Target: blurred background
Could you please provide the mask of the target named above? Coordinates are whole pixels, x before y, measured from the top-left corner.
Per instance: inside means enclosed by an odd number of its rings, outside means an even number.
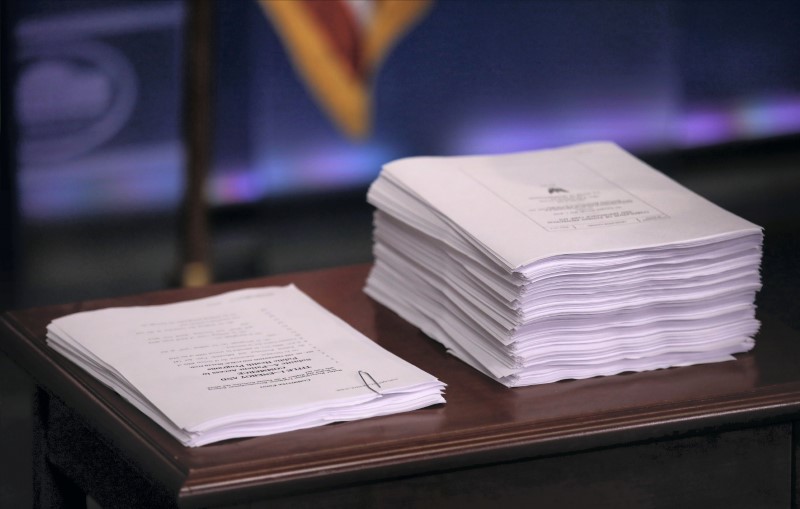
[[[494,153],[535,149],[593,140],[612,140],[700,194],[766,228],[763,302],[793,301],[787,282],[797,281],[798,223],[800,212],[800,3],[795,0],[727,1],[424,0],[374,59],[364,61],[364,35],[381,23],[381,1],[322,2],[348,11],[350,38],[340,32],[289,34],[278,9],[252,0],[211,1],[211,82],[210,165],[202,186],[207,205],[209,264],[215,281],[370,261],[371,210],[365,201],[366,188],[386,162],[404,156]],[[0,190],[0,310],[155,290],[176,285],[182,256],[180,209],[186,187],[185,87],[187,13],[195,2],[185,0],[6,0],[2,1],[2,74]],[[25,436],[29,383],[7,358],[0,361],[0,436]],[[0,460],[0,507],[26,505],[25,453],[15,452],[14,461]],[[362,123],[356,131],[324,88],[345,73],[356,80],[347,95],[359,109]],[[297,48],[312,40],[350,51],[342,62],[302,60]],[[331,20],[335,12],[308,19]]]
[[[211,164],[204,188],[210,207],[213,274],[219,280],[369,259],[368,209],[363,206],[365,189],[385,162],[404,156],[491,153],[535,149],[591,140],[612,140],[669,173],[681,170],[679,159],[715,149],[722,156],[732,148],[775,149],[777,139],[794,146],[800,133],[800,3],[793,1],[467,1],[434,1],[402,33],[366,82],[371,124],[358,140],[348,135],[293,64],[277,26],[255,0],[213,1],[210,60],[213,70]],[[176,222],[185,182],[182,120],[187,2],[177,0],[12,0],[5,2],[2,122],[11,153],[4,160],[4,214],[15,217],[15,225],[3,230],[3,245],[14,259],[15,292],[2,291],[7,305],[25,306],[157,288],[169,283],[176,264]],[[762,167],[743,174],[742,178],[767,180]]]

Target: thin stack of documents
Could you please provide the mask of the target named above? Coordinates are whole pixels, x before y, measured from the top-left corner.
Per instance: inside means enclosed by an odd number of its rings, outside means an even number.
[[[266,435],[331,423],[410,411],[443,402],[443,382],[388,352],[313,301],[294,286],[240,290],[198,300],[155,306],[112,308],[78,313],[53,320],[46,331],[48,344],[124,397],[185,445],[197,446],[232,438]]]
[[[502,155],[406,158],[387,164],[369,190],[368,201],[375,206],[374,266],[364,291],[444,345],[455,356],[509,387],[731,360],[734,354],[751,350],[759,326],[753,301],[760,286],[762,229],[718,207],[666,177],[611,142],[595,142],[549,150]]]

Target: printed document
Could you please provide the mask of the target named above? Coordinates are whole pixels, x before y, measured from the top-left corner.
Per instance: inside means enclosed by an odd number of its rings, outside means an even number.
[[[367,199],[375,206],[374,252],[376,260],[364,291],[446,346],[452,354],[508,387],[730,360],[754,347],[759,324],[755,315],[754,296],[760,288],[762,229],[699,196],[610,142],[594,142],[547,150],[486,156],[412,157],[388,163],[370,188]]]
[[[156,306],[113,308],[79,313],[54,320],[48,327],[48,343],[126,398],[187,445],[195,446],[229,438],[262,435],[342,421],[412,410],[444,402],[442,395],[444,385],[432,376],[388,352],[313,301],[294,286],[241,290],[203,299]]]

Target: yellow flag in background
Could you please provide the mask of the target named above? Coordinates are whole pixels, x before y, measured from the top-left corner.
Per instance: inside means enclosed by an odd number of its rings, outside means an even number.
[[[264,11],[272,22],[286,49],[294,66],[306,83],[312,94],[338,127],[352,138],[365,138],[370,132],[373,78],[394,43],[426,12],[432,0],[258,0]]]

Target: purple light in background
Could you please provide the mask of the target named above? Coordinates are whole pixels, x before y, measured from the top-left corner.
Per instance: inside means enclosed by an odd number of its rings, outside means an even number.
[[[211,201],[215,203],[245,202],[259,199],[269,195],[279,195],[298,190],[306,191],[325,190],[365,184],[375,177],[383,164],[393,158],[393,151],[382,144],[340,146],[332,145],[322,145],[303,150],[299,148],[297,153],[283,151],[266,156],[262,162],[251,168],[221,171],[213,177],[210,192]]]
[[[611,109],[567,113],[561,118],[523,118],[516,114],[490,116],[486,113],[481,119],[464,122],[469,127],[456,134],[450,152],[458,154],[499,153],[550,147],[595,140],[610,140],[632,149],[668,149],[674,142],[680,147],[693,147],[722,143],[738,139],[751,139],[797,132],[800,128],[800,97],[789,97],[762,97],[727,105],[697,105],[684,112],[676,112],[671,116],[666,112]]]
[[[214,177],[208,191],[210,202],[217,204],[247,202],[251,202],[261,197],[264,185],[260,181],[258,173],[248,168],[238,168],[236,169],[228,169],[224,174],[215,176]]]
[[[302,172],[302,177],[310,183],[321,186],[338,185],[349,185],[366,182],[373,179],[378,174],[382,165],[388,162],[392,157],[392,151],[383,146],[373,145],[349,145],[347,146],[323,146],[307,151],[305,156],[298,158],[296,165]]]
[[[753,135],[758,136],[762,134],[783,134],[796,131],[800,125],[800,97],[773,97],[771,98],[752,98],[741,102],[736,109],[736,124],[739,129],[737,133],[744,136]]]
[[[504,153],[551,146],[554,142],[553,130],[544,130],[540,126],[515,118],[511,119],[495,118],[489,121],[488,117],[483,123],[471,125],[453,136],[452,149],[447,151],[452,154],[481,154]]]
[[[684,115],[681,123],[678,127],[679,134],[678,141],[680,145],[686,147],[708,145],[725,141],[731,138],[733,129],[726,113],[721,111],[715,110],[706,106],[702,108],[696,108]]]
[[[596,140],[610,140],[626,146],[639,148],[657,146],[670,137],[667,113],[660,111],[648,111],[642,112],[640,108],[624,110],[606,107],[580,111],[564,112],[553,118],[535,117],[533,113],[529,118],[523,118],[516,114],[504,116],[484,114],[481,119],[469,120],[464,124],[470,126],[454,136],[451,152],[457,154],[502,153],[558,146]]]
[[[691,109],[683,116],[679,130],[678,143],[684,147],[689,147],[707,145],[739,139],[750,139],[796,132],[800,127],[800,96],[766,96],[764,97],[751,98],[729,105],[702,105]]]
[[[699,105],[667,122],[667,115],[626,113],[616,110],[574,112],[561,118],[522,118],[517,114],[504,117],[486,115],[463,124],[471,127],[454,133],[453,142],[444,152],[462,154],[497,153],[536,149],[598,139],[612,140],[630,149],[657,148],[659,143],[668,146],[691,147],[791,133],[800,131],[800,96],[758,98],[728,105]],[[182,187],[182,152],[177,144],[169,143],[143,150],[139,148],[122,149],[54,168],[32,167],[20,174],[21,200],[25,217],[37,220],[98,214],[172,209],[178,205]],[[208,191],[211,201],[215,204],[252,202],[265,197],[300,191],[327,190],[365,184],[374,179],[383,164],[398,157],[399,152],[386,143],[373,142],[365,145],[347,145],[325,144],[310,148],[295,147],[269,153],[254,167],[233,168],[213,174]]]
[[[180,194],[179,183],[169,182],[162,173],[158,175],[149,175],[139,179],[127,177],[88,182],[74,179],[58,179],[53,181],[53,186],[40,186],[35,193],[26,196],[24,211],[26,218],[33,220],[48,220],[53,218],[82,217],[112,213],[120,213],[143,212],[168,209],[172,206],[177,207]]]
[[[178,207],[183,185],[182,176],[183,160],[181,146],[175,142],[155,146],[126,148],[56,166],[49,165],[30,167],[19,175],[20,194],[24,217],[36,220],[45,220],[60,217],[76,217],[110,213],[122,213],[170,209]]]

